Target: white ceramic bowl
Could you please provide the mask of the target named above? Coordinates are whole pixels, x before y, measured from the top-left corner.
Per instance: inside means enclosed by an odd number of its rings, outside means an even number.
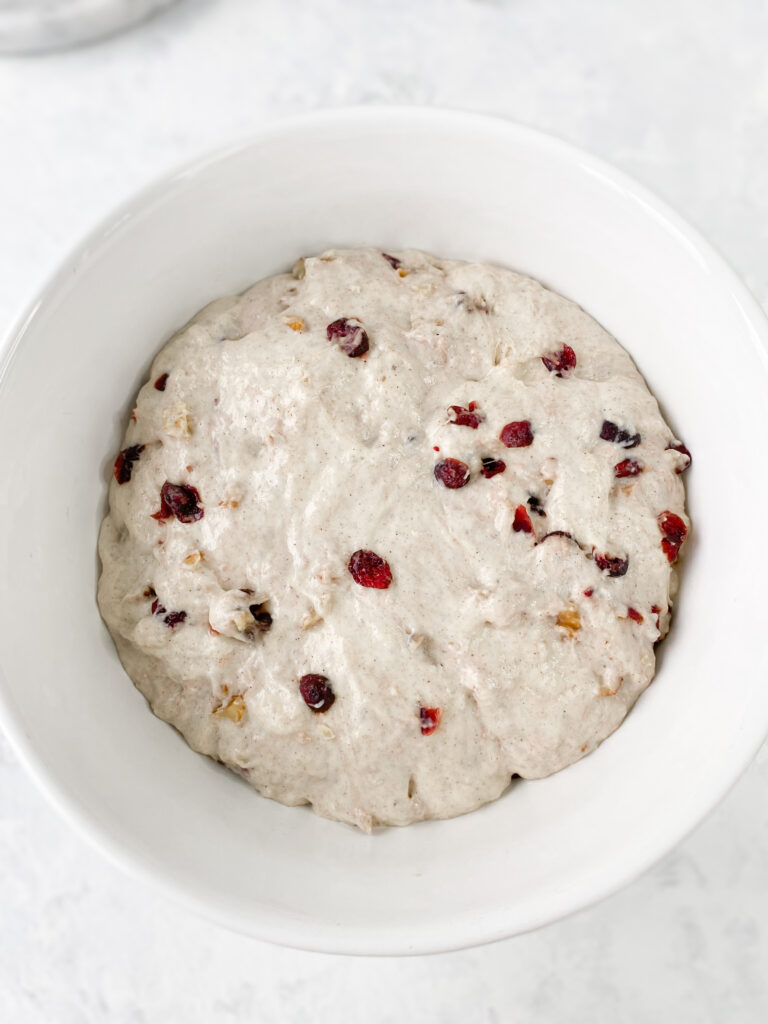
[[[170,4],[176,0],[0,0],[0,53],[26,53],[62,49],[97,40],[135,24]]]
[[[376,109],[329,113],[264,128],[251,142],[183,171],[130,202],[80,247],[21,320],[5,349],[0,387],[2,577],[0,581],[0,699],[3,723],[18,753],[59,808],[114,860],[217,921],[267,940],[318,950],[374,954],[440,951],[492,940],[545,924],[604,896],[648,867],[701,820],[745,768],[768,729],[768,695],[764,664],[766,544],[744,525],[765,509],[768,490],[759,445],[768,434],[767,323],[741,283],[702,239],[646,191],[595,159],[534,131],[501,121],[444,112]],[[499,801],[465,817],[368,835],[261,798],[224,769],[190,751],[173,730],[153,717],[121,668],[96,606],[96,540],[109,473],[134,395],[163,339],[206,302],[289,266],[297,256],[336,246],[422,247],[446,256],[494,261],[528,272],[584,306],[629,349],[695,460],[687,479],[694,534],[686,553],[682,593],[670,638],[660,647],[659,676],[615,735],[584,761],[547,780],[517,785]]]

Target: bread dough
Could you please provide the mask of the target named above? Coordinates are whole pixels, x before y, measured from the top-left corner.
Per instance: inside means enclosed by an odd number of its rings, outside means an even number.
[[[532,780],[556,772],[587,754],[616,729],[655,673],[654,645],[667,631],[677,555],[688,528],[681,472],[690,462],[627,352],[582,309],[528,277],[495,266],[438,259],[415,250],[389,254],[367,250],[331,251],[206,307],[160,351],[137,401],[116,467],[100,539],[99,605],[127,672],[157,715],[179,729],[192,748],[226,764],[268,797],[362,827],[458,816],[500,796],[515,774]]]

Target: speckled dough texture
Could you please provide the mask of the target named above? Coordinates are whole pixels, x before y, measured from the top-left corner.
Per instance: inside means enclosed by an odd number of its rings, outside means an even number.
[[[329,251],[205,308],[161,350],[140,393],[119,455],[100,538],[99,604],[127,672],[158,715],[181,731],[191,747],[233,768],[264,795],[287,804],[311,803],[319,814],[365,828],[459,815],[498,797],[516,774],[533,780],[559,770],[587,754],[615,730],[655,674],[654,646],[669,626],[678,551],[688,529],[681,472],[689,463],[627,352],[581,308],[527,277],[495,266],[438,259],[413,250],[388,255],[373,250]],[[390,567],[391,583],[377,588],[355,582],[349,561],[357,551],[373,552]],[[307,674],[323,675],[334,702],[325,711],[308,706],[298,683]]]

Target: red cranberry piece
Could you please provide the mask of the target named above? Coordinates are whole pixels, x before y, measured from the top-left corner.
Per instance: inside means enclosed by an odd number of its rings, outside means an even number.
[[[617,435],[616,442],[626,449],[631,449],[637,447],[641,441],[641,436],[639,433],[631,434],[628,431],[620,430]]]
[[[627,617],[633,621],[640,624],[644,621],[644,619],[641,613],[632,607],[628,607],[627,613]]]
[[[546,517],[546,513],[538,497],[533,495],[528,498],[527,503],[532,511],[542,517]]]
[[[467,408],[455,405],[449,407],[450,422],[453,424],[467,426],[476,430],[485,419],[484,413],[476,412],[477,406],[477,402],[470,402]]]
[[[559,352],[550,353],[550,355],[542,355],[542,361],[549,372],[557,377],[565,377],[575,366],[575,353],[569,345],[563,345]]]
[[[262,632],[266,632],[271,628],[273,621],[271,614],[267,611],[263,609],[262,605],[257,604],[249,605],[249,610],[255,621],[257,628]]]
[[[151,608],[151,614],[158,616],[164,616],[163,622],[167,626],[172,629],[186,620],[187,616],[186,611],[175,611],[168,613],[165,607],[160,603],[159,599],[155,598],[152,603]]]
[[[594,588],[588,588],[583,591],[584,595],[588,598],[592,597],[594,593]]]
[[[182,523],[186,524],[197,521],[203,517],[204,509],[199,505],[200,495],[196,488],[190,485],[174,484],[167,481],[163,484],[161,491],[161,507],[159,511],[153,514],[153,518],[162,521],[174,516]]]
[[[659,524],[662,534],[672,543],[681,546],[687,536],[687,529],[681,517],[667,510],[658,517]]]
[[[687,462],[675,471],[679,474],[683,472],[689,468],[692,461],[692,457],[690,452],[682,442],[674,442],[667,445],[667,450],[674,450],[686,456]]]
[[[666,510],[658,516],[658,523],[662,536],[661,546],[670,563],[675,561],[681,547],[687,536],[687,528],[681,518],[673,512]]]
[[[161,392],[165,391],[166,385],[168,379],[169,373],[164,373],[158,377],[154,383],[154,388]]]
[[[460,460],[452,458],[447,458],[436,463],[434,470],[435,478],[448,489],[457,489],[464,486],[469,482],[470,476],[470,471],[468,466]]]
[[[500,435],[500,439],[505,446],[509,448],[517,448],[531,446],[534,436],[532,431],[530,422],[526,420],[524,421],[514,421],[507,424],[503,427]]]
[[[132,475],[134,463],[138,460],[145,447],[144,445],[133,445],[121,451],[117,457],[114,464],[114,474],[115,478],[119,484],[124,484],[130,481]]]
[[[600,438],[609,442],[615,442],[619,429],[617,425],[611,421],[604,420],[600,432]]]
[[[634,477],[638,475],[644,471],[644,464],[638,460],[630,459],[625,459],[618,463],[614,468],[614,473],[616,478]]]
[[[308,707],[315,713],[323,713],[328,711],[335,701],[335,695],[327,677],[319,674],[308,674],[301,677],[299,681],[299,687],[301,695]]]
[[[361,356],[369,350],[369,341],[368,336],[360,320],[356,318],[339,318],[327,326],[327,337],[329,341],[334,341],[346,355],[353,358]]]
[[[504,472],[506,468],[506,464],[501,460],[494,459],[490,457],[482,457],[482,467],[480,471],[483,477],[489,479],[496,475]]]
[[[604,420],[601,428],[600,437],[601,439],[618,444],[627,449],[633,448],[639,445],[641,441],[641,436],[639,433],[631,434],[628,430],[620,429],[613,421]]]
[[[527,510],[524,505],[518,505],[515,511],[513,525],[513,530],[516,532],[533,533],[532,523]]]
[[[656,626],[657,630],[660,630],[660,620],[661,608],[657,605],[651,605],[651,613],[656,616]]]
[[[348,568],[355,582],[363,587],[379,589],[387,589],[392,581],[392,574],[388,563],[373,551],[361,549],[353,553],[348,564]]]
[[[401,265],[401,261],[397,258],[390,255],[386,253],[382,253],[383,258],[388,261],[394,270],[397,270]]]
[[[616,557],[606,554],[601,554],[594,551],[594,560],[600,569],[605,572],[611,577],[620,577],[625,575],[628,569],[629,562],[629,558]]]
[[[422,735],[429,735],[435,732],[439,725],[441,720],[442,714],[441,708],[438,707],[432,708],[421,706],[419,711],[420,719],[420,723]]]
[[[542,361],[547,369],[558,377],[562,377],[568,374],[577,364],[576,355],[572,347],[565,343],[559,352],[542,357]]]

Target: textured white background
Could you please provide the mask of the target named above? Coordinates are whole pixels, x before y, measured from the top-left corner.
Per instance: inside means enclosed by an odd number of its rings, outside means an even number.
[[[765,307],[768,302],[768,8],[764,0],[445,0],[180,0],[177,7],[130,33],[102,44],[57,56],[0,61],[0,325],[4,325],[76,239],[116,203],[148,180],[198,152],[285,114],[352,103],[423,103],[498,113],[543,128],[603,155],[656,190],[702,230],[741,273]],[[601,905],[543,931],[483,949],[417,960],[362,960],[297,953],[252,942],[191,917],[117,872],[70,831],[42,799],[0,739],[0,1020],[6,1024],[277,1022],[446,1022],[450,1024],[651,1022],[750,1024],[768,1019],[768,755],[766,748],[720,808],[685,843],[634,885]],[[723,524],[737,543],[763,542],[746,528],[755,519],[732,491],[724,495]]]

